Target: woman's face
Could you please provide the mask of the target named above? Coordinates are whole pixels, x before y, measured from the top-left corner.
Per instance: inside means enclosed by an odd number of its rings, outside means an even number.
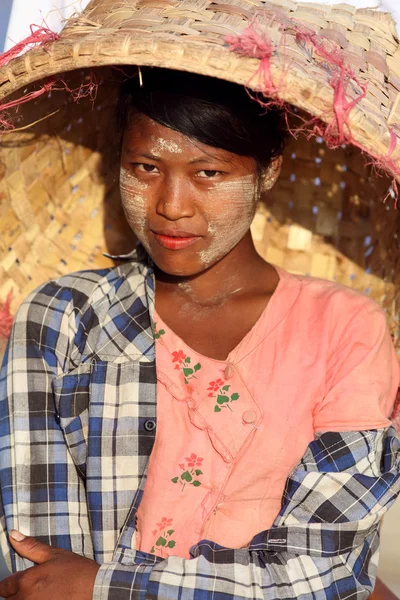
[[[208,146],[159,124],[142,114],[135,114],[123,138],[121,162],[120,185],[123,207],[130,226],[157,266],[163,271],[172,275],[188,276],[200,273],[227,255],[244,237],[248,232],[255,213],[258,196],[258,184],[257,167],[255,160]]]

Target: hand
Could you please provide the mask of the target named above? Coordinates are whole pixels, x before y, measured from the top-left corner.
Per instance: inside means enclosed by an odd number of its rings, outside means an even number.
[[[92,600],[93,588],[99,565],[94,561],[74,553],[44,544],[31,537],[26,537],[16,531],[11,531],[9,535],[10,542],[18,554],[38,564],[37,565],[12,575],[0,582],[0,597],[9,598],[16,600]]]

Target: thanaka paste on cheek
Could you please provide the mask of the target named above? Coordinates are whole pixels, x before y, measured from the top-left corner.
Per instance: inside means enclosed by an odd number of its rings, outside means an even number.
[[[148,252],[150,247],[145,234],[147,218],[146,201],[143,194],[148,187],[146,183],[140,181],[133,173],[121,166],[120,173],[120,188],[123,207],[126,218],[131,228],[139,240]]]
[[[201,263],[206,267],[210,266],[222,258],[240,242],[249,229],[255,213],[257,201],[257,189],[256,176],[252,174],[232,180],[215,184],[208,194],[208,198],[213,202],[213,210],[205,210],[205,214],[208,221],[208,232],[211,237],[211,241],[208,249],[198,252]],[[215,206],[220,206],[220,211],[215,214]]]

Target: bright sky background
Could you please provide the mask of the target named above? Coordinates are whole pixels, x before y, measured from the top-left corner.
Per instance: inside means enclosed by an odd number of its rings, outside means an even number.
[[[0,52],[2,43],[5,39],[5,49],[9,49],[14,44],[30,34],[29,25],[34,24],[41,25],[44,21],[48,27],[54,31],[59,31],[62,27],[62,20],[67,18],[76,10],[81,10],[88,4],[89,0],[0,0]],[[347,0],[348,4],[358,7],[366,7],[377,8],[391,12],[397,22],[398,30],[400,35],[400,5],[399,0]],[[322,0],[325,4],[332,5],[346,2],[346,0]],[[297,0],[300,2],[309,0]],[[8,21],[8,29],[5,28]]]
[[[5,38],[5,51],[16,43],[30,34],[30,24],[41,25],[45,23],[48,28],[54,31],[58,31],[62,28],[63,20],[70,17],[76,11],[80,11],[88,4],[89,0],[0,0],[0,4],[12,4],[9,19],[8,27]],[[3,19],[3,12],[9,12],[3,5],[0,9],[0,23]]]

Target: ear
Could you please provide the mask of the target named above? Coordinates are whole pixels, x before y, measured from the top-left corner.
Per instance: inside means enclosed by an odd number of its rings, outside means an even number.
[[[282,154],[280,156],[274,159],[269,166],[262,174],[261,191],[263,193],[269,191],[273,187],[275,183],[278,178],[281,171],[283,159]]]

